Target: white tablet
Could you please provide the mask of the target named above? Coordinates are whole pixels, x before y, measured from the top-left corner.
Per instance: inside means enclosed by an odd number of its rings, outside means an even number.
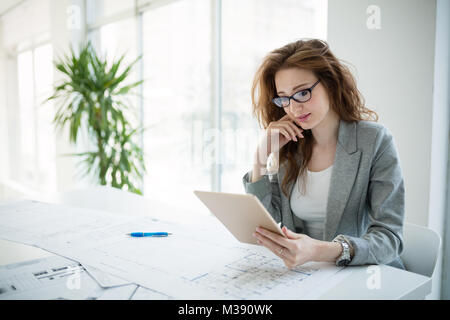
[[[249,194],[237,194],[216,192],[200,191],[195,190],[194,193],[223,224],[233,235],[238,241],[257,245],[256,238],[252,235],[258,226],[272,231],[284,237],[285,237],[280,227],[255,195]]]

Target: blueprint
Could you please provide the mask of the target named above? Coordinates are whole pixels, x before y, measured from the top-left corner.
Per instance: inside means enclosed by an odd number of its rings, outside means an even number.
[[[216,219],[206,219],[202,225],[182,225],[172,222],[157,220],[148,216],[130,217],[111,215],[105,212],[34,202],[23,202],[0,207],[0,238],[31,244],[81,263],[81,265],[107,274],[117,281],[137,285],[119,289],[131,295],[131,299],[304,299],[311,295],[316,287],[324,283],[342,269],[330,263],[321,263],[311,262],[290,270],[284,266],[282,260],[263,247],[239,243]],[[138,230],[171,232],[171,236],[163,238],[134,238],[126,236],[126,233]]]
[[[72,237],[77,237],[82,234],[87,233],[100,227],[131,220],[125,216],[116,215],[106,212],[74,208],[69,206],[51,205],[41,202],[24,200],[8,205],[0,205],[0,238],[34,246],[44,249],[47,247],[42,243],[48,241],[54,242],[67,241]],[[94,267],[85,265],[85,269],[103,288],[128,284],[128,281],[104,272]]]
[[[129,299],[138,286],[130,285],[109,289],[105,289],[98,285],[96,281],[90,277],[83,266],[77,262],[58,256],[53,256],[44,258],[2,266],[0,266],[0,300],[15,300],[19,299],[36,300],[49,300],[74,299],[78,300],[111,299]]]
[[[173,300],[174,298],[169,296],[150,289],[144,287],[138,286],[134,293],[133,294],[130,298],[132,300]]]

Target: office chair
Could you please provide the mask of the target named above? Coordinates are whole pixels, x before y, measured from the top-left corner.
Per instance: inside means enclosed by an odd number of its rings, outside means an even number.
[[[404,248],[400,256],[403,262],[407,271],[417,273],[428,277],[432,277],[439,252],[441,241],[439,234],[429,228],[405,222],[403,232],[404,244]]]

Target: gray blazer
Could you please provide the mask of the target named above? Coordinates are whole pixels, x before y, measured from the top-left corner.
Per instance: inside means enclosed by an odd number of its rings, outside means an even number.
[[[332,170],[323,238],[324,241],[331,241],[339,234],[344,235],[354,248],[354,257],[349,265],[380,264],[385,264],[401,269],[405,269],[402,261],[399,256],[403,249],[403,241],[402,234],[404,218],[405,196],[404,183],[399,158],[392,135],[388,129],[379,123],[368,121],[348,122],[340,120],[337,146]],[[247,172],[242,179],[246,193],[254,194],[262,203],[277,222],[298,233],[304,233],[304,226],[303,221],[294,215],[291,210],[289,198],[284,195],[281,190],[281,183],[285,174],[285,165],[281,163],[277,173],[270,175],[264,175],[260,180],[251,183],[251,171]],[[290,184],[289,189],[290,196],[294,184]]]

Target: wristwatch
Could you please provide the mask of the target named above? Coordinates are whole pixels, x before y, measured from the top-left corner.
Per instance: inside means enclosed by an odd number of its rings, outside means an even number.
[[[347,266],[351,261],[350,250],[350,246],[348,242],[344,239],[341,237],[339,236],[332,240],[334,241],[332,242],[336,242],[340,243],[343,249],[341,255],[337,258],[336,262],[336,266],[340,266],[339,267],[343,266]]]

